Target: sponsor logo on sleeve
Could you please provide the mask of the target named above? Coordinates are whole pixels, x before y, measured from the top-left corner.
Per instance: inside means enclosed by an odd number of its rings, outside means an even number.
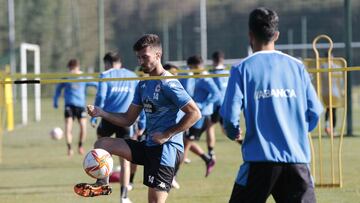
[[[172,88],[178,87],[177,86],[176,82],[172,82],[168,85]]]

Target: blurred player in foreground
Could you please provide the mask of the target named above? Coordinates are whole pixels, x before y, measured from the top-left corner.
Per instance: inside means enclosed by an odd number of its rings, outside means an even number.
[[[64,89],[65,111],[65,132],[67,148],[67,152],[68,156],[72,156],[73,152],[71,144],[72,144],[72,134],[73,122],[75,118],[77,118],[80,126],[80,130],[78,146],[78,152],[83,155],[84,151],[83,144],[86,137],[86,129],[87,115],[85,110],[86,100],[86,90],[88,86],[92,86],[97,87],[97,82],[80,82],[78,83],[61,83],[56,86],[55,94],[53,98],[53,107],[58,109],[58,99],[61,95],[62,89]],[[76,74],[82,74],[82,71],[80,71],[80,62],[76,59],[72,59],[68,62],[67,66],[69,69],[69,73]]]
[[[200,117],[200,112],[195,103],[186,92],[178,80],[174,79],[164,79],[160,80],[152,80],[140,81],[136,89],[133,102],[125,113],[109,113],[104,111],[100,108],[90,105],[88,107],[88,113],[93,117],[101,117],[118,126],[131,126],[144,108],[146,116],[146,140],[143,142],[139,142],[129,139],[125,140],[120,138],[101,138],[95,144],[95,148],[101,148],[112,154],[120,156],[138,165],[144,165],[144,175],[143,182],[148,188],[148,202],[161,203],[166,201],[176,169],[179,165],[182,159],[184,149],[182,132],[194,124]],[[143,71],[151,76],[172,76],[169,72],[164,70],[161,63],[162,49],[160,39],[157,35],[148,34],[141,37],[135,44],[133,48]],[[76,185],[73,190],[82,197],[111,194],[111,190],[107,179],[100,179],[94,184],[81,183]],[[185,113],[184,117],[178,122],[176,122],[177,116],[179,109]]]
[[[309,75],[301,61],[283,53],[275,50],[275,41],[279,38],[278,23],[279,19],[274,11],[264,8],[257,8],[250,13],[248,25],[250,41],[254,54],[246,58],[240,63],[233,66],[231,72],[221,112],[224,120],[224,126],[228,137],[233,140],[241,139],[241,132],[239,124],[240,113],[242,109],[246,123],[246,133],[242,147],[242,154],[244,162],[240,168],[231,194],[230,203],[255,202],[265,202],[271,193],[276,202],[316,202],[314,190],[314,185],[309,168],[311,156],[308,133],[316,127],[320,115],[323,109],[312,84]]]

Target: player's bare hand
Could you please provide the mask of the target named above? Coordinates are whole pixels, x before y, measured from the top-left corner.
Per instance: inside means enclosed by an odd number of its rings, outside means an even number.
[[[140,129],[136,130],[135,134],[137,138],[138,137],[139,137],[143,135],[144,131],[144,129],[142,129],[138,130]]]
[[[240,128],[239,130],[239,134],[235,137],[235,141],[239,143],[240,144],[242,144],[243,140],[242,134],[242,130]]]
[[[97,117],[101,116],[102,110],[101,108],[91,105],[88,105],[87,107],[87,111],[90,116],[93,117]]]
[[[152,140],[157,143],[160,144],[162,144],[168,141],[170,137],[170,136],[165,134],[161,132],[156,132],[152,134]]]

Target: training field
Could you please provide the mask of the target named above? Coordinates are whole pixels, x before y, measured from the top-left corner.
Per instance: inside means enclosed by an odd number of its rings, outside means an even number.
[[[109,196],[90,198],[83,198],[76,195],[73,191],[73,185],[78,182],[93,181],[82,169],[82,156],[75,154],[71,159],[66,156],[64,140],[56,141],[50,139],[48,132],[55,126],[63,127],[63,108],[55,110],[51,108],[51,101],[43,99],[42,121],[38,123],[33,123],[25,127],[20,127],[12,133],[6,133],[3,138],[3,159],[0,165],[0,203],[31,203],[98,202],[120,202],[119,183],[114,184],[114,192]],[[180,171],[178,180],[181,185],[180,189],[171,191],[168,202],[205,203],[222,203],[228,200],[238,168],[241,162],[240,149],[239,145],[231,142],[223,135],[218,133],[216,150],[217,154],[217,164],[212,174],[208,178],[204,178],[204,164],[200,159],[191,154],[191,164],[183,165]],[[316,189],[318,202],[331,203],[359,202],[360,196],[360,138],[356,136],[344,139],[344,187],[340,189]],[[142,173],[140,169],[135,178],[135,189],[128,194],[134,202],[147,202],[147,189],[142,184]],[[92,144],[95,140],[95,130],[88,126],[88,138],[85,146],[88,151]],[[74,143],[77,143],[77,128],[75,124]],[[204,141],[200,142],[204,147]]]

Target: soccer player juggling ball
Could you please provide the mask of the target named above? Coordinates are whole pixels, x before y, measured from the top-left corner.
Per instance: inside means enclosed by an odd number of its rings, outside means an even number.
[[[138,142],[134,140],[117,138],[111,138],[105,137],[98,140],[95,144],[95,148],[102,148],[114,155],[120,156],[138,165],[144,165],[144,176],[143,182],[148,188],[148,202],[154,202],[161,203],[166,201],[171,185],[175,171],[181,160],[183,153],[183,138],[181,132],[189,128],[201,117],[200,112],[195,103],[186,92],[178,80],[174,79],[163,79],[159,80],[152,80],[140,81],[136,88],[133,101],[128,110],[124,113],[109,113],[104,111],[100,108],[90,105],[88,107],[88,113],[94,117],[101,117],[119,126],[131,126],[144,108],[146,116],[147,136],[145,142]],[[171,76],[169,72],[165,71],[161,63],[162,50],[160,40],[157,35],[150,34],[146,34],[137,41],[133,48],[136,54],[138,61],[144,72],[152,76]],[[76,193],[82,196],[93,196],[105,194],[109,194],[111,190],[107,180],[99,180],[94,184],[82,183],[75,185],[74,189]],[[178,122],[176,122],[177,114],[180,109],[185,113],[184,117]]]
[[[117,81],[109,81],[99,82],[99,83],[94,105],[102,108],[104,111],[114,113],[124,113],[129,107],[133,99],[136,86],[139,81],[131,80],[121,80]],[[123,67],[119,53],[114,51],[106,53],[103,59],[105,71],[100,74],[100,78],[123,78],[138,77],[135,73]],[[127,127],[119,126],[113,124],[104,119],[102,119],[98,127],[97,132],[98,138],[105,137],[111,137],[114,133],[117,138],[130,139],[134,134],[134,126]],[[119,157],[121,166],[122,173],[120,174],[121,182],[121,203],[127,203],[131,202],[127,194],[130,176],[130,163],[121,157]],[[97,118],[93,117],[90,121],[95,128]]]

